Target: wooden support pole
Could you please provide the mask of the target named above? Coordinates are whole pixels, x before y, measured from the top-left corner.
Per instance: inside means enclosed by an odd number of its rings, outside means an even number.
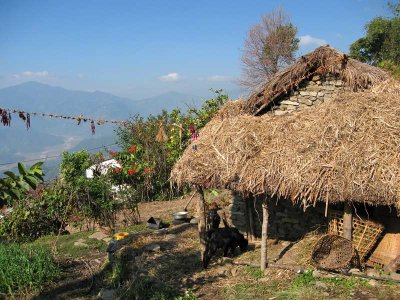
[[[346,202],[344,205],[343,225],[343,237],[351,241],[352,241],[352,208],[351,203]]]
[[[206,211],[204,193],[202,187],[197,187],[197,214],[199,219],[198,226],[199,235],[200,241],[203,247],[205,247],[205,243],[206,243],[205,239],[206,225],[206,214],[205,209]]]
[[[262,205],[263,218],[262,229],[261,253],[261,271],[264,271],[267,267],[268,263],[267,258],[267,249],[268,229],[268,222],[269,216],[267,198]]]

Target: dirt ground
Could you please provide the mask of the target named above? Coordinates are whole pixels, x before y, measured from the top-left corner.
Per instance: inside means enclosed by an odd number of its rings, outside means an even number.
[[[270,262],[294,266],[294,270],[269,268],[262,274],[258,267],[243,265],[244,263],[258,265],[260,253],[259,241],[250,243],[248,252],[240,253],[238,248],[234,257],[228,258],[216,257],[207,269],[203,269],[201,261],[201,249],[196,225],[173,225],[172,213],[183,209],[190,197],[187,197],[171,201],[145,203],[140,205],[141,220],[145,222],[152,215],[172,224],[167,231],[161,234],[144,234],[137,238],[130,244],[125,246],[125,250],[134,253],[134,262],[138,267],[136,275],[124,274],[126,280],[120,284],[111,286],[104,281],[104,267],[107,261],[106,252],[88,250],[83,257],[62,261],[63,278],[32,299],[99,299],[97,295],[101,288],[114,289],[120,299],[133,299],[132,294],[136,295],[140,292],[133,290],[131,285],[135,278],[145,278],[151,283],[148,287],[161,286],[182,296],[190,290],[199,299],[331,299],[400,299],[400,285],[395,283],[351,277],[314,271],[309,259],[313,246],[320,236],[312,234],[297,242],[270,240],[268,244],[268,257]],[[194,216],[195,200],[188,207],[189,212]],[[306,272],[299,274],[296,268]],[[166,298],[150,298],[154,299],[168,299]],[[155,251],[149,250],[155,247]]]

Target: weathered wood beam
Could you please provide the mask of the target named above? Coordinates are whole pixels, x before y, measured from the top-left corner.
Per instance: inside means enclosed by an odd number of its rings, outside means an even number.
[[[205,242],[206,222],[206,214],[205,199],[203,190],[199,185],[197,188],[196,186],[197,196],[197,214],[199,219],[198,226],[199,235],[200,241],[203,247],[205,246],[206,240]]]
[[[261,270],[264,271],[267,267],[268,263],[267,258],[267,249],[268,229],[268,218],[269,220],[268,204],[267,199],[265,199],[263,204],[262,205],[263,218],[262,229],[261,253]]]
[[[343,225],[343,237],[351,241],[352,241],[352,208],[351,203],[346,202],[344,205]]]

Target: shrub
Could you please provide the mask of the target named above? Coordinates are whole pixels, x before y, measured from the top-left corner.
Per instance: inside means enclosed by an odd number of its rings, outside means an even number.
[[[50,283],[60,275],[60,270],[57,264],[54,263],[50,254],[49,251],[44,248],[35,246],[25,246],[17,244],[0,244],[0,297],[8,294],[23,293],[42,290],[45,284]]]

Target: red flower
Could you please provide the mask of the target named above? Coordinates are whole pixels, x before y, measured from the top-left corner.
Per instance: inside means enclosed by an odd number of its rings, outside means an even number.
[[[117,155],[119,153],[117,152],[112,152],[111,150],[110,154],[113,156]]]
[[[128,152],[136,152],[136,147],[135,146],[131,146],[128,150]]]
[[[118,173],[124,169],[121,167],[119,168],[115,168],[114,171],[116,173]]]
[[[144,168],[144,172],[146,173],[150,173],[151,171],[151,169],[149,168]]]
[[[137,172],[135,171],[137,170],[131,169],[129,171],[128,169],[128,174],[131,175]]]

